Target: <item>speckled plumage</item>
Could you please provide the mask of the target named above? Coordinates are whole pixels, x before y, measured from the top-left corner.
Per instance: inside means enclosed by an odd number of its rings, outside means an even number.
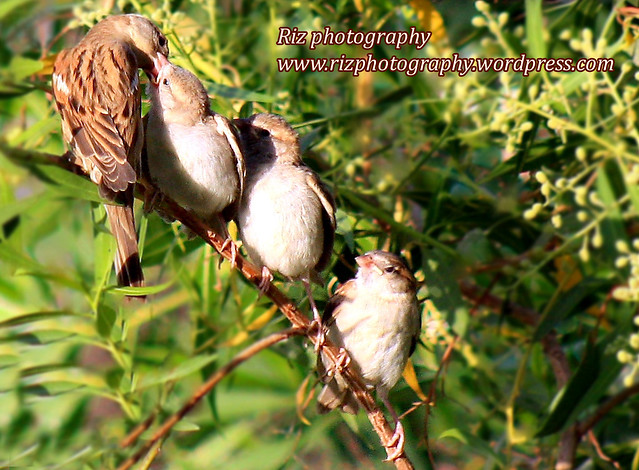
[[[112,232],[117,240],[118,250],[115,261],[119,282],[124,285],[143,285],[143,277],[140,265],[133,214],[133,186],[139,174],[139,165],[143,139],[140,111],[140,95],[138,67],[153,76],[158,64],[166,61],[168,50],[166,38],[152,22],[139,15],[115,15],[107,18],[95,25],[77,46],[60,52],[56,60],[52,77],[53,92],[62,121],[63,137],[79,163],[99,187],[102,196],[123,204],[106,206]]]

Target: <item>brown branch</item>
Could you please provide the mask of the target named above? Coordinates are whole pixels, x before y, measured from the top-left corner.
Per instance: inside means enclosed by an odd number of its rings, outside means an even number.
[[[306,330],[298,328],[289,328],[289,329],[273,334],[254,343],[235,356],[231,361],[211,375],[207,381],[199,387],[183,407],[166,420],[147,442],[144,443],[137,452],[122,463],[117,470],[127,470],[143,457],[153,446],[166,436],[177,423],[198,404],[200,400],[204,397],[223,379],[238,366],[261,351],[279,342],[287,339],[293,336],[305,334]]]
[[[639,384],[636,384],[623,390],[612,397],[606,402],[589,417],[580,424],[577,431],[580,437],[584,435],[588,432],[604,417],[617,406],[629,398],[634,395],[639,394]]]
[[[143,432],[150,428],[156,417],[156,413],[153,413],[146,419],[141,423],[134,428],[120,443],[120,447],[124,449],[130,446],[135,444]]]
[[[383,445],[392,439],[393,431],[385,417],[359,375],[353,370],[352,366],[347,366],[342,373],[347,382],[367,414],[369,420]],[[195,216],[167,198],[165,198],[161,208],[166,215],[174,217],[203,239],[208,244],[215,248],[220,255],[229,260],[233,258],[233,249],[230,244],[224,247],[224,240]],[[0,141],[0,151],[16,164],[27,167],[34,163],[54,165],[85,176],[80,168],[68,158],[68,153],[62,157],[12,148]],[[318,338],[315,329],[310,330],[311,322],[287,296],[272,284],[265,293],[277,306],[280,311],[284,314],[294,327],[305,330],[307,338],[315,345]],[[236,267],[244,276],[248,280],[258,287],[261,279],[261,272],[238,253],[235,259]],[[322,347],[323,354],[338,365],[339,350],[327,338]],[[404,470],[413,469],[412,463],[404,452],[392,461],[398,469]],[[153,190],[140,184],[136,196],[142,199],[151,195]],[[394,454],[396,447],[385,447],[388,457]]]

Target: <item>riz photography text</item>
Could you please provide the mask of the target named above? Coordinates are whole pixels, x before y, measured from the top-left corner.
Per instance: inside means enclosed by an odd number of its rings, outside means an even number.
[[[348,57],[344,54],[330,58],[277,58],[278,71],[283,72],[336,72],[349,73],[356,77],[362,72],[382,72],[389,71],[403,73],[410,77],[423,72],[435,73],[439,76],[444,76],[448,73],[455,73],[462,77],[471,72],[515,72],[527,76],[533,72],[599,72],[614,71],[614,58],[584,58],[577,60],[570,58],[531,58],[522,53],[518,58],[484,58],[462,57],[456,52],[451,57],[437,58],[424,57],[404,58],[394,56],[378,59],[370,52],[363,57]],[[399,50],[406,46],[411,46],[421,51],[431,38],[432,32],[417,31],[413,26],[409,31],[333,31],[328,25],[322,31],[306,31],[296,28],[280,27],[277,45],[290,45],[307,46],[313,51],[319,45],[357,45],[368,51],[377,45],[385,44]]]

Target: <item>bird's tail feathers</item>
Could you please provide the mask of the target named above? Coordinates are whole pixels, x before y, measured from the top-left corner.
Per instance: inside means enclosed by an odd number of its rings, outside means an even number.
[[[114,262],[119,286],[127,286],[140,287],[144,286],[144,278],[139,255],[138,243],[132,206],[110,205],[110,204],[105,205],[111,230],[116,240],[117,248]],[[144,296],[134,296],[143,300]]]
[[[338,407],[344,412],[355,415],[359,409],[359,404],[352,391],[343,384],[338,383],[338,380],[333,379],[324,386],[317,399],[317,409],[320,414],[325,414]]]

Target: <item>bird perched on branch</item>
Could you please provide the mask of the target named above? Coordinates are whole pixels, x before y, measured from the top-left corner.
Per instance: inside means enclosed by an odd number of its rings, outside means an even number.
[[[219,215],[224,209],[239,201],[244,186],[245,166],[236,130],[228,119],[212,111],[206,89],[197,77],[189,71],[168,63],[159,72],[157,82],[150,85],[151,109],[148,115],[146,140],[148,170],[152,181],[160,191],[205,221],[212,228],[225,236],[230,241],[223,218]]]
[[[143,16],[129,14],[108,17],[96,24],[76,47],[61,51],[55,62],[52,78],[53,92],[62,121],[63,136],[75,158],[99,188],[100,196],[115,203],[105,205],[111,230],[117,242],[115,265],[119,284],[126,286],[142,286],[144,282],[140,261],[133,213],[134,185],[139,175],[140,156],[144,140],[141,116],[141,93],[139,83],[138,68],[142,68],[153,81],[158,69],[167,62],[168,48],[167,39],[155,25]]]
[[[306,166],[302,160],[298,134],[283,117],[272,114],[257,114],[245,119],[234,120],[240,132],[243,149],[247,163],[247,176],[244,194],[240,204],[237,220],[241,239],[251,259],[262,268],[261,290],[267,289],[272,279],[271,271],[275,271],[290,279],[300,280],[304,283],[315,318],[319,323],[319,316],[310,289],[311,280],[322,282],[319,273],[329,262],[333,246],[336,224],[334,199],[316,173]]]
[[[344,351],[343,362],[348,363],[359,373],[369,387],[375,388],[395,421],[394,437],[386,446],[398,445],[391,460],[403,453],[404,431],[398,416],[388,398],[388,393],[400,378],[409,357],[415,349],[421,327],[421,318],[416,295],[417,283],[412,273],[398,256],[384,251],[372,251],[356,258],[359,267],[355,278],[341,285],[329,301],[324,313],[322,323],[331,342]],[[339,407],[342,411],[353,414],[358,413],[359,405],[355,396],[339,373],[339,368],[345,364],[334,365],[320,354],[318,358],[318,371],[322,380],[326,384],[318,397],[318,411],[323,414]]]

